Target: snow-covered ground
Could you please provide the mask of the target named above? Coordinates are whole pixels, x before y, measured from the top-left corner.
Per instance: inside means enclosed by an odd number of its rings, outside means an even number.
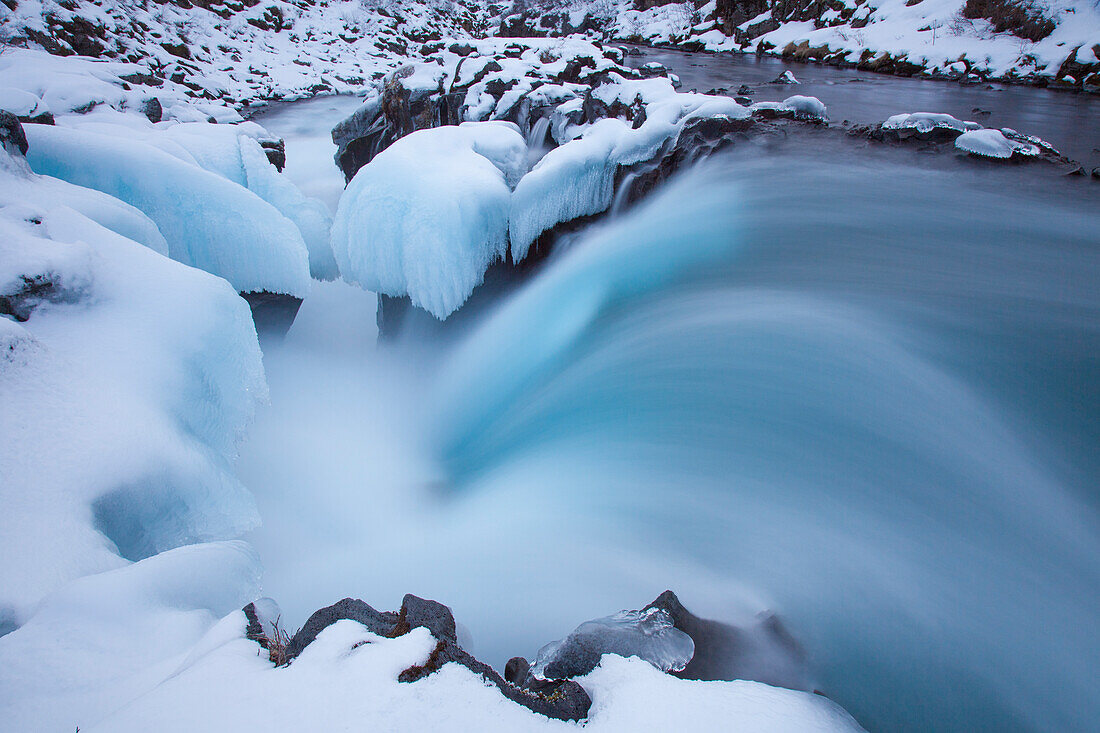
[[[964,0],[865,0],[838,0],[828,3],[788,3],[785,8],[803,21],[779,13],[778,4],[764,4],[765,11],[740,23],[733,35],[726,34],[714,0],[698,8],[693,2],[674,2],[636,11],[633,0],[580,0],[565,4],[575,16],[603,18],[606,35],[615,39],[714,51],[738,51],[783,54],[802,60],[830,58],[850,63],[866,62],[889,72],[899,63],[910,72],[959,77],[974,74],[988,78],[1031,79],[1048,83],[1060,79],[1066,86],[1080,88],[1084,79],[1062,71],[1067,58],[1092,68],[1087,73],[1100,73],[1100,9],[1088,0],[1058,0],[1031,4],[1053,23],[1053,32],[1037,41],[995,30],[989,19],[963,17]],[[543,12],[555,12],[553,4]],[[1099,89],[1100,79],[1091,84]]]

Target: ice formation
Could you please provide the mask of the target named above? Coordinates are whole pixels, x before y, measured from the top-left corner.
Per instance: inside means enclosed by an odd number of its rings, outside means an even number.
[[[970,130],[955,139],[955,148],[968,153],[984,157],[999,159],[1008,159],[1016,155],[1027,157],[1037,156],[1040,152],[1039,147],[1028,142],[1007,138],[1001,130],[991,129]]]
[[[419,131],[398,140],[359,171],[342,196],[332,229],[332,248],[343,277],[369,290],[396,296],[408,295],[414,303],[442,320],[461,305],[483,278],[486,268],[507,253],[509,209],[512,189],[527,168],[527,146],[516,125],[504,122],[471,123]]]
[[[301,296],[310,288],[308,254],[298,227],[265,201],[243,187],[145,143],[115,135],[43,125],[25,125],[30,147],[27,157],[34,171],[105,192],[143,211],[155,223],[167,241],[171,258],[227,279],[239,292],[264,291]]]
[[[257,523],[253,500],[227,469],[242,431],[266,392],[261,357],[247,304],[223,280],[175,262],[117,232],[130,230],[156,241],[147,219],[123,203],[65,182],[34,175],[21,158],[0,153],[0,290],[6,310],[22,324],[0,316],[0,405],[0,433],[6,436],[0,454],[0,554],[21,559],[0,566],[0,611],[14,627],[25,620],[42,597],[73,578],[125,565],[126,561],[190,542],[233,537]]]
[[[530,671],[537,679],[563,679],[586,674],[597,666],[604,654],[614,654],[624,657],[638,657],[664,672],[684,670],[694,654],[694,642],[690,636],[676,628],[666,612],[656,607],[640,611],[626,611],[580,624],[567,638],[546,645],[540,649]]]

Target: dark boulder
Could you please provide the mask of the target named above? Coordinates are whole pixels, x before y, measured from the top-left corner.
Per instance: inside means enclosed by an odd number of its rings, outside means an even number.
[[[163,109],[160,100],[155,97],[148,97],[142,104],[139,111],[148,118],[150,122],[157,123],[161,121],[163,116]]]
[[[29,148],[27,139],[21,123],[11,112],[0,110],[0,145],[11,154],[25,156]]]
[[[289,330],[302,303],[302,298],[282,293],[272,293],[265,291],[240,293],[249,304],[258,336],[262,339],[271,339],[278,340],[283,338]]]
[[[753,626],[740,627],[712,620],[699,618],[686,609],[671,590],[667,590],[646,607],[661,609],[671,617],[676,628],[689,635],[695,643],[695,653],[688,665],[682,670],[671,674],[684,679],[703,680],[753,680],[776,686],[799,690],[812,689],[809,683],[806,654],[775,614],[766,614],[759,617]]]

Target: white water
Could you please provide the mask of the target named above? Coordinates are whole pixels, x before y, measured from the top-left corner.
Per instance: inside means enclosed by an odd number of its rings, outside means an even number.
[[[1100,432],[1100,258],[1096,238],[1100,216],[1091,191],[1062,181],[980,169],[918,170],[894,157],[814,163],[776,153],[760,160],[749,154],[574,245],[453,348],[420,342],[380,351],[373,347],[373,298],[341,284],[316,287],[284,346],[265,355],[273,401],[241,457],[240,476],[255,494],[266,526],[254,538],[268,569],[266,589],[297,624],[316,608],[348,595],[391,609],[407,591],[443,600],[472,632],[475,653],[496,665],[562,636],[582,620],[642,605],[670,586],[698,613],[732,619],[767,607],[776,608],[813,656],[821,688],[873,730],[1086,730],[1100,714],[1093,667],[1099,655],[1100,549],[1095,444]]]

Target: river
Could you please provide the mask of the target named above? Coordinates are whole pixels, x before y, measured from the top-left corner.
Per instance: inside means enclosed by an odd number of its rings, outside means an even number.
[[[473,653],[500,668],[510,655],[527,655],[585,619],[643,605],[669,586],[697,613],[732,620],[774,608],[811,655],[818,688],[845,706],[869,731],[1086,730],[1100,715],[1093,665],[1100,654],[1100,260],[1098,185],[1037,166],[1003,166],[850,140],[834,131],[815,129],[742,142],[647,203],[592,231],[451,342],[411,339],[383,348],[374,346],[373,296],[343,284],[316,284],[285,342],[264,352],[272,398],[242,452],[238,474],[255,495],[266,525],[252,537],[267,567],[266,587],[296,627],[314,609],[349,595],[392,609],[408,591],[451,604]],[[1041,136],[1082,160],[1080,138],[1095,134],[1095,99],[1025,88],[985,89],[792,64],[802,87],[761,86],[756,99],[781,99],[795,90],[821,97],[834,120],[879,121],[896,112],[993,110],[990,120]],[[333,204],[341,182],[326,131],[358,102],[332,97],[283,106],[258,120],[287,139],[288,176]],[[767,81],[787,67],[776,60],[646,51],[698,89]]]

